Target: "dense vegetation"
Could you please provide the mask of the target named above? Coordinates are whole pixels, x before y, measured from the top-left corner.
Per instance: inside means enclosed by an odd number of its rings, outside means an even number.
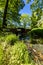
[[[23,0],[3,0],[5,1],[1,0],[0,1],[0,65],[43,65],[43,61],[42,63],[43,59],[43,53],[41,53],[38,51],[38,52],[33,48],[35,44],[39,44],[43,46],[43,0],[33,0],[31,5],[30,6],[31,12],[32,10],[32,15],[31,16],[27,14],[21,14],[19,13],[22,8],[23,10],[23,7],[27,4],[28,4],[32,1],[30,0],[26,0],[26,4],[25,3]],[[37,47],[39,45],[36,45],[36,49],[38,50]]]

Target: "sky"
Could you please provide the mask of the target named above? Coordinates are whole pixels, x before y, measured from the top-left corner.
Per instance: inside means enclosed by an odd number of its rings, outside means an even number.
[[[22,14],[27,14],[31,15],[32,13],[30,8],[30,4],[31,5],[33,1],[32,1],[28,4],[26,4],[26,0],[24,0],[25,4],[26,5],[22,8],[24,9],[21,9],[19,13]]]

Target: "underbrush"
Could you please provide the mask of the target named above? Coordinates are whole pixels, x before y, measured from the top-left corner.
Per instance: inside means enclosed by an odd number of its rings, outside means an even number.
[[[3,54],[2,65],[16,65],[27,64],[31,64],[32,63],[33,65],[33,62],[29,55],[29,53],[26,46],[23,42],[16,42],[13,46],[7,45],[3,50]]]
[[[3,54],[3,48],[1,44],[0,45],[0,65],[2,64]]]
[[[3,42],[1,42],[1,45],[2,47],[0,47],[0,61],[1,61],[0,65],[22,65],[23,64],[24,65],[24,64],[27,65],[27,64],[31,64],[32,63],[33,64],[33,62],[32,59],[30,58],[30,56],[29,56],[29,52],[28,52],[27,46],[24,43],[23,41],[19,41],[19,39],[18,36],[15,35],[15,34],[6,35],[5,37],[1,37],[0,41],[3,41]],[[3,40],[4,40],[4,41]]]
[[[19,36],[16,36],[16,34],[9,34],[11,35],[7,35],[5,40],[8,44],[13,45],[15,44],[13,43],[19,41]]]
[[[31,33],[31,37],[34,38],[43,38],[43,28],[33,28],[30,33]]]
[[[35,62],[32,60],[32,57],[30,56],[30,51],[28,49],[25,43],[25,45],[23,41],[19,41],[19,37],[14,34],[6,35],[5,37],[2,37],[0,38],[0,41],[3,41],[3,42],[1,42],[1,44],[0,44],[0,65],[35,65]],[[1,39],[2,38],[2,39]],[[4,41],[3,40],[4,40]],[[32,54],[31,54],[32,55]]]
[[[38,39],[31,38],[31,43],[34,44],[43,44],[43,38],[36,38]]]

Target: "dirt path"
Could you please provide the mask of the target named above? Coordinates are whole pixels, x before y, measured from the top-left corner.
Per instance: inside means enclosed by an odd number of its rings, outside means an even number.
[[[43,45],[41,44],[30,44],[29,42],[27,43],[26,43],[28,50],[31,54],[33,56],[33,60],[40,65],[40,64],[43,65]],[[31,47],[31,45],[32,45],[32,46]]]

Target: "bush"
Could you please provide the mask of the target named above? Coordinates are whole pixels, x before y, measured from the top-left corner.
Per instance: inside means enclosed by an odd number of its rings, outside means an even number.
[[[0,37],[0,42],[5,42],[5,37]]]
[[[13,45],[15,44],[13,43],[19,40],[19,37],[14,34],[11,34],[6,36],[6,40],[5,40],[8,44]]]
[[[36,44],[43,44],[43,28],[33,28],[31,31],[31,43]]]
[[[28,53],[26,45],[22,42],[23,43],[19,42],[18,44],[18,42],[13,46],[8,47],[5,53],[4,52],[4,56],[3,59],[4,57],[3,64],[4,65],[19,65],[24,64],[28,64],[30,61],[29,53]]]
[[[43,38],[43,28],[33,28],[31,31],[31,37],[36,38],[40,38],[38,37]]]

